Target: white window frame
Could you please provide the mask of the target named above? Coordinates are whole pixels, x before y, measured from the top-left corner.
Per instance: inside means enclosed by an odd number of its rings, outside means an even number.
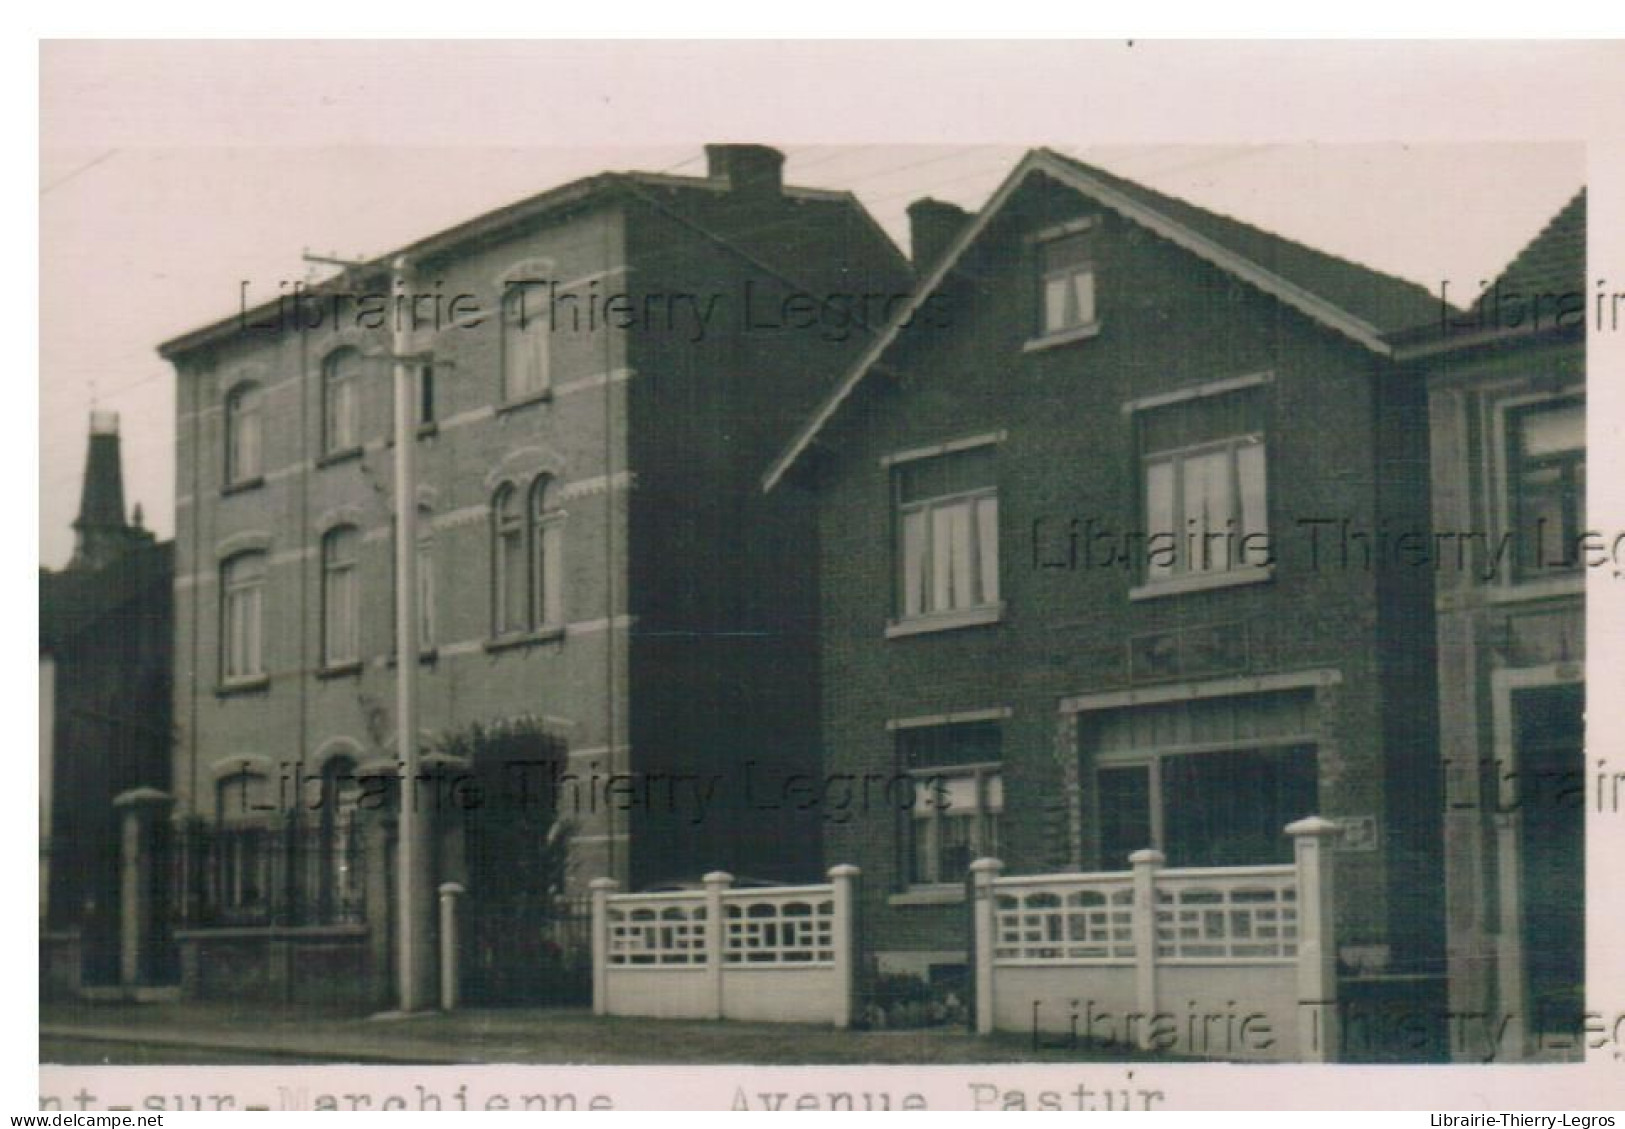
[[[557,505],[558,484],[551,476],[541,475],[532,483],[526,495],[528,588],[531,630],[542,630],[563,625],[562,587],[563,557],[562,546],[564,513]]]
[[[1518,411],[1544,403],[1554,404],[1578,397],[1586,407],[1589,426],[1589,408],[1584,383],[1569,383],[1554,391],[1530,392],[1496,397],[1490,410],[1493,445],[1488,454],[1492,503],[1500,531],[1517,533],[1513,525],[1515,485],[1512,478],[1514,461],[1510,443],[1512,437],[1509,417]],[[1586,569],[1582,567],[1571,572],[1527,578],[1521,577],[1515,560],[1509,560],[1499,572],[1495,583],[1487,586],[1490,599],[1498,601],[1516,601],[1582,593],[1584,589]],[[1490,389],[1485,394],[1493,397],[1496,390]]]
[[[508,405],[524,403],[549,395],[551,390],[551,327],[545,302],[538,303],[537,296],[544,293],[541,284],[530,285],[516,280],[508,285],[502,296],[500,306],[500,359],[502,404]]]
[[[432,509],[420,502],[418,509],[418,536],[416,550],[417,609],[418,619],[418,645],[420,654],[433,654],[436,650],[436,584],[434,570],[434,538]],[[391,622],[392,640],[395,633],[399,579],[396,538],[398,534],[398,522],[392,521],[390,530]],[[398,651],[398,639],[392,643],[392,652]]]
[[[1024,350],[1030,352],[1097,336],[1100,330],[1097,256],[1092,246],[1085,261],[1066,267],[1050,268],[1044,260],[1053,244],[1073,238],[1097,233],[1099,225],[1095,217],[1086,217],[1039,231],[1029,239],[1035,257],[1033,269],[1036,280],[1036,331],[1025,344]],[[1077,280],[1081,277],[1088,279],[1088,310],[1078,310],[1076,318],[1059,325],[1051,323],[1051,287],[1058,282],[1062,287],[1063,302],[1067,309],[1078,303]]]
[[[352,346],[344,346],[326,355],[322,368],[322,455],[328,458],[358,451],[361,446],[362,371],[364,359],[360,350]]]
[[[493,634],[497,639],[525,633],[529,629],[528,609],[525,605],[528,594],[525,497],[516,484],[509,482],[498,487],[492,498],[493,604]],[[511,607],[516,570],[522,586],[518,594],[521,607]]]
[[[264,387],[256,382],[244,382],[232,388],[227,394],[224,405],[225,457],[224,477],[226,488],[245,486],[261,481],[264,473]]]
[[[1249,539],[1261,535],[1270,538],[1270,444],[1266,427],[1178,447],[1148,450],[1139,434],[1145,413],[1179,409],[1183,405],[1256,387],[1273,381],[1269,372],[1211,382],[1176,392],[1125,403],[1122,407],[1135,426],[1139,507],[1146,540],[1144,560],[1139,563],[1142,582],[1129,591],[1131,600],[1266,581],[1273,575],[1273,566],[1234,559],[1222,567],[1196,568],[1186,559],[1194,536],[1205,553],[1210,545],[1199,530],[1190,529],[1185,492],[1185,466],[1187,461],[1222,452],[1226,458],[1230,511],[1228,521],[1235,526],[1228,544],[1237,559],[1246,554]],[[1149,538],[1165,531],[1152,528],[1151,467],[1165,465],[1169,468],[1172,494],[1169,503],[1176,558],[1167,570],[1153,568]],[[1259,510],[1260,528],[1247,528],[1241,451],[1259,450],[1260,493]],[[1208,529],[1209,536],[1225,533]]]
[[[907,815],[908,822],[907,887],[912,890],[946,887],[962,888],[965,875],[942,876],[941,830],[944,820],[966,818],[970,821],[970,853],[972,859],[997,854],[1000,831],[998,824],[1004,813],[1004,764],[1001,760],[959,765],[908,769],[907,773],[913,782],[914,803]],[[953,813],[953,809],[935,803],[931,798],[942,791],[939,781],[973,778],[977,804],[968,816]],[[914,873],[920,852],[919,839],[922,823],[927,837],[926,850],[931,876],[916,879]],[[999,795],[996,804],[991,795],[996,779]]]
[[[322,647],[323,667],[329,669],[353,665],[361,660],[360,626],[360,532],[354,525],[339,525],[324,533],[321,544],[322,590]],[[339,548],[347,541],[350,553],[347,559],[335,559]],[[347,589],[343,606],[339,606],[340,587]],[[344,615],[345,623],[337,622],[338,615]]]
[[[893,529],[894,578],[893,583],[894,618],[889,619],[885,635],[890,638],[930,631],[957,628],[997,622],[1003,614],[998,484],[907,502],[902,502],[900,470],[909,465],[999,444],[1006,435],[1002,431],[884,456],[880,463],[887,471]],[[935,595],[936,514],[957,506],[966,506],[974,603],[943,608],[921,606],[920,611],[908,611],[908,592],[910,587],[907,518],[912,514],[924,513],[923,580],[927,595]],[[992,500],[990,537],[983,524],[986,511],[981,503]],[[990,573],[993,596],[988,596]]]
[[[221,563],[221,641],[221,679],[227,685],[257,682],[265,678],[265,598],[269,566],[269,555],[263,551],[251,550],[232,555]],[[233,572],[246,566],[252,560],[259,564],[258,576],[247,580],[233,577]]]

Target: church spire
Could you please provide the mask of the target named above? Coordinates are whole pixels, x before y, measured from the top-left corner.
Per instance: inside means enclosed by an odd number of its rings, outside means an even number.
[[[117,558],[140,534],[126,524],[117,413],[93,410],[90,416],[90,433],[80,509],[73,526],[77,534],[75,552],[70,568],[98,568]]]

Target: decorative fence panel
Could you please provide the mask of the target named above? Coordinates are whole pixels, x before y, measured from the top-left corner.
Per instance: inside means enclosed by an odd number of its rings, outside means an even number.
[[[833,867],[828,885],[733,890],[728,874],[707,874],[703,890],[618,895],[613,880],[600,878],[593,883],[594,1008],[598,1014],[688,1018],[727,1018],[790,1022],[828,1022],[843,1028],[851,1021],[854,972],[854,906],[857,867]]]
[[[1163,869],[1158,851],[1136,852],[1130,872],[1000,877],[1001,863],[988,858],[973,863],[978,1031],[1030,1031],[1035,1041],[1046,1039],[1127,1045],[1178,1054],[1233,1059],[1327,1061],[1336,1042],[1336,990],[1331,912],[1332,882],[1328,846],[1337,826],[1311,817],[1286,828],[1295,841],[1296,863],[1281,866]]]

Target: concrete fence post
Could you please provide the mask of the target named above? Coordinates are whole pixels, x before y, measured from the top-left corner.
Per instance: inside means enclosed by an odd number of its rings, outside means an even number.
[[[1334,1062],[1339,1042],[1339,1020],[1337,1000],[1333,841],[1342,831],[1336,822],[1313,815],[1288,825],[1285,832],[1293,838],[1298,890],[1297,993],[1299,1013],[1299,1057],[1306,1062]]]
[[[168,794],[156,789],[143,787],[124,792],[114,798],[113,805],[121,814],[120,862],[120,983],[127,990],[133,990],[147,982],[154,942],[155,912],[153,895],[156,860],[154,848],[157,821],[163,818],[172,801]]]
[[[592,994],[594,1015],[609,1015],[608,979],[610,964],[609,898],[618,888],[619,884],[614,878],[600,877],[589,882],[592,906],[591,937],[593,981]]]
[[[440,997],[441,1009],[449,1012],[457,1009],[460,1002],[460,983],[458,902],[465,889],[460,883],[446,882],[439,885],[440,963]]]
[[[994,858],[979,858],[971,864],[973,895],[973,920],[974,924],[976,1025],[978,1034],[990,1034],[994,1029],[995,983],[996,901],[993,886],[1003,867],[1002,861]]]
[[[1157,927],[1158,905],[1156,882],[1158,872],[1166,860],[1163,853],[1150,847],[1132,852],[1129,858],[1132,867],[1133,907],[1131,928],[1134,946],[1136,999],[1141,1015],[1157,1015],[1157,972],[1158,942]],[[1144,1024],[1141,1029],[1139,1041],[1142,1049],[1153,1049],[1150,1042],[1154,1028],[1152,1024]]]
[[[724,1017],[724,989],[723,985],[726,950],[726,925],[723,906],[723,896],[733,882],[733,876],[725,872],[718,871],[707,873],[702,879],[705,889],[707,952],[707,972],[710,982],[708,997],[712,1002],[709,1018],[720,1019]]]
[[[845,1029],[851,1025],[856,995],[856,970],[859,965],[856,885],[861,872],[859,866],[842,864],[829,869],[828,874],[833,886],[833,962],[837,991],[833,1019],[835,1028]]]

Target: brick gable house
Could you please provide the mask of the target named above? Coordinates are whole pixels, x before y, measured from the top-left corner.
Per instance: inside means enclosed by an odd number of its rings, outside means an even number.
[[[850,194],[783,185],[780,153],[757,145],[717,145],[705,178],[610,172],[557,188],[404,247],[428,323],[413,332],[417,374],[421,742],[477,724],[537,718],[565,750],[565,764],[522,788],[547,788],[572,829],[568,889],[607,874],[633,889],[721,868],[791,882],[817,872],[816,823],[743,796],[738,765],[753,764],[760,781],[817,771],[811,513],[755,489],[755,476],[865,340],[863,296],[907,293],[908,265]],[[252,288],[263,304],[164,344],[178,377],[174,820],[201,828],[211,846],[180,878],[184,977],[203,994],[352,995],[372,1004],[387,996],[392,887],[388,820],[351,820],[359,780],[394,771],[392,399],[387,324],[391,255],[290,300],[270,284]],[[461,879],[482,896],[442,827],[436,880]],[[317,815],[289,813],[288,781],[321,793]],[[510,963],[532,958],[540,938],[509,938]]]
[[[1044,149],[1029,154],[976,216],[930,201],[912,208],[919,283],[909,304],[872,344],[765,473],[764,492],[802,496],[817,508],[823,646],[822,731],[826,774],[865,785],[825,811],[825,858],[863,867],[865,928],[880,969],[951,978],[966,965],[966,866],[995,855],[1012,874],[1126,869],[1129,852],[1155,846],[1174,867],[1234,867],[1291,860],[1286,823],[1313,813],[1341,822],[1335,931],[1346,992],[1444,999],[1432,574],[1385,547],[1380,531],[1429,528],[1427,403],[1423,384],[1394,362],[1390,335],[1438,319],[1438,302],[1423,289],[1196,207]]]

